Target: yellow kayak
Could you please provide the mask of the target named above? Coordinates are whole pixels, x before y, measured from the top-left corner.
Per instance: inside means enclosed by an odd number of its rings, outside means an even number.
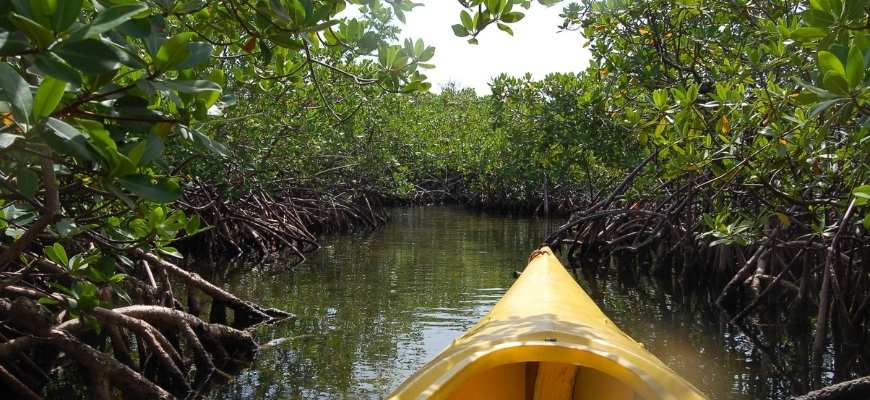
[[[497,399],[501,400],[586,399],[604,400],[705,399],[704,395],[613,324],[564,268],[548,247],[532,252],[529,265],[505,295],[483,319],[397,388],[389,399]]]

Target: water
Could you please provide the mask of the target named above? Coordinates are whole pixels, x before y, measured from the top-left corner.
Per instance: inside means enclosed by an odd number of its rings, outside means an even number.
[[[291,338],[261,352],[254,366],[212,394],[215,399],[285,399],[302,398],[357,399],[382,398],[485,314],[513,282],[513,272],[523,268],[531,250],[538,246],[557,222],[487,216],[449,208],[394,209],[391,222],[382,230],[363,237],[347,236],[333,238],[304,264],[291,271],[273,273],[252,271],[236,277],[226,286],[240,296],[295,313],[298,321],[259,329],[257,339],[262,343],[281,338]],[[765,398],[788,392],[788,383],[781,380],[765,359],[763,352],[744,334],[720,322],[716,314],[697,296],[677,296],[681,289],[641,277],[602,272],[581,282],[607,314],[623,329],[713,399]]]

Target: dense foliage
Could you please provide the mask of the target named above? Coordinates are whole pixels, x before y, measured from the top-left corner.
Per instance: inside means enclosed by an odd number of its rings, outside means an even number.
[[[870,295],[867,284],[868,205],[870,150],[867,103],[870,87],[866,72],[870,63],[868,2],[834,0],[750,2],[690,1],[629,1],[609,0],[567,5],[563,28],[581,30],[594,59],[588,73],[598,74],[607,114],[635,135],[648,157],[606,200],[574,216],[552,240],[571,237],[570,253],[576,262],[597,250],[611,252],[648,250],[654,257],[654,271],[672,273],[723,289],[716,302],[739,323],[761,302],[802,317],[788,320],[794,325],[814,325],[811,371],[795,372],[786,391],[801,392],[824,383],[825,369],[832,369],[836,381],[867,371],[866,355],[826,362],[824,355],[829,324],[837,354],[866,339],[869,311],[864,307]],[[682,267],[667,265],[667,260],[681,260]],[[745,302],[736,301],[735,293],[746,293]],[[813,313],[805,308],[811,302],[819,305]],[[775,336],[766,338],[775,345],[782,341]]]
[[[544,213],[545,204],[552,202],[554,211],[566,213],[579,203],[591,201],[605,184],[635,160],[637,152],[629,150],[638,145],[627,130],[610,122],[598,108],[601,103],[593,92],[584,90],[594,82],[585,74],[552,74],[539,81],[502,75],[492,80],[493,95],[479,97],[470,89],[447,87],[438,95],[422,95],[411,97],[392,97],[381,106],[370,111],[353,129],[357,131],[370,131],[366,154],[387,154],[387,159],[377,160],[376,165],[394,166],[381,174],[393,177],[397,197],[408,196],[425,203],[444,201],[497,210]]]
[[[869,353],[831,363],[823,358],[829,335],[839,354],[866,340],[870,297],[867,268],[870,218],[868,97],[870,93],[870,0],[748,1],[652,0],[586,0],[564,6],[562,29],[581,31],[594,60],[583,73],[552,74],[544,78],[499,76],[491,82],[492,96],[450,86],[434,95],[424,73],[436,51],[421,40],[401,38],[396,20],[420,5],[407,0],[149,0],[16,0],[0,3],[0,312],[0,378],[19,396],[38,398],[62,352],[86,371],[77,378],[109,377],[108,383],[94,386],[94,397],[110,398],[117,388],[132,398],[194,397],[218,377],[242,365],[256,346],[248,333],[228,327],[227,307],[237,328],[286,315],[237,298],[175,263],[185,259],[176,248],[213,257],[290,248],[300,262],[316,245],[316,232],[370,228],[382,224],[381,202],[423,203],[448,202],[522,212],[575,212],[549,242],[566,246],[572,262],[585,262],[603,254],[652,254],[652,271],[695,280],[721,291],[717,303],[739,323],[763,300],[790,304],[815,331],[812,371],[791,380],[789,391],[802,392],[827,382],[826,367],[838,381],[867,371]],[[463,0],[454,33],[474,45],[485,28],[510,33],[533,3],[528,0]],[[208,302],[208,322],[200,319],[202,298]]]
[[[175,263],[183,258],[175,243],[194,250],[204,237],[209,258],[230,249],[240,253],[255,245],[264,255],[277,247],[290,247],[304,260],[303,252],[317,247],[310,229],[352,229],[359,222],[372,227],[384,221],[358,178],[379,179],[387,149],[372,153],[351,127],[362,109],[388,94],[426,92],[431,87],[422,73],[435,51],[420,40],[398,40],[398,29],[391,20],[420,5],[406,0],[288,0],[254,1],[16,0],[0,4],[0,158],[0,218],[4,234],[0,242],[2,365],[0,377],[16,395],[38,399],[53,366],[69,357],[84,370],[71,379],[93,379],[92,397],[109,398],[120,388],[130,398],[162,398],[197,395],[213,381],[243,364],[255,347],[249,333],[227,327],[228,314],[237,328],[287,315],[237,298]],[[512,7],[530,5],[529,1],[489,2],[481,27],[496,19],[505,27],[523,16]],[[209,300],[208,322],[200,319],[202,298]],[[179,300],[173,283],[187,290],[187,301]],[[368,167],[360,173],[345,173],[361,162]],[[470,1],[466,7],[483,7],[482,1]]]
[[[389,18],[415,7],[411,2],[350,1],[360,7],[361,19],[338,16],[348,4],[344,1],[148,1],[19,0],[0,3],[0,110],[3,116],[0,138],[0,172],[3,236],[0,247],[3,366],[0,370],[6,389],[24,397],[37,399],[61,353],[83,368],[81,377],[95,379],[91,396],[110,399],[117,388],[133,399],[197,395],[210,382],[241,365],[255,347],[248,333],[227,327],[226,308],[232,309],[233,325],[239,327],[287,315],[246,302],[171,262],[182,256],[172,245],[175,240],[211,231],[190,206],[183,212],[175,203],[199,178],[182,175],[185,169],[208,158],[213,166],[225,163],[220,157],[242,154],[241,131],[225,128],[262,103],[251,98],[270,96],[271,106],[249,130],[284,123],[276,93],[318,92],[322,107],[335,108],[317,83],[317,74],[325,70],[350,77],[357,88],[371,86],[382,92],[428,90],[418,69],[435,51],[418,40],[406,45],[388,43],[396,29],[388,27]],[[198,318],[200,298],[210,298],[209,323]],[[352,65],[360,57],[363,76],[354,76],[336,65]],[[172,283],[188,289],[187,305],[177,299]],[[184,346],[168,338],[184,337]],[[112,352],[101,352],[110,340]],[[167,372],[153,375],[154,367]],[[237,167],[248,166],[243,158]]]

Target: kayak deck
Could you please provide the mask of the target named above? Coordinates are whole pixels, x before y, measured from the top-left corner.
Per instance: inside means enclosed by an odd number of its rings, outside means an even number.
[[[456,340],[425,366],[399,386],[389,398],[396,400],[415,399],[502,399],[506,400],[581,399],[647,400],[660,399],[705,399],[701,393],[613,324],[564,268],[548,247],[532,252],[529,265],[505,295],[481,321]]]

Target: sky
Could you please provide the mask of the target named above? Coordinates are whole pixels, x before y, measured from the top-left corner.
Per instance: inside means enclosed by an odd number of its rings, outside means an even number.
[[[436,47],[436,54],[431,63],[437,65],[435,69],[424,71],[433,85],[433,91],[439,92],[441,87],[449,82],[456,82],[462,87],[473,87],[480,96],[490,94],[489,83],[493,77],[503,72],[515,76],[521,76],[528,72],[535,78],[542,78],[550,72],[579,72],[587,66],[590,56],[587,50],[582,47],[582,38],[579,32],[559,32],[561,5],[556,5],[548,8],[535,3],[530,10],[518,9],[527,14],[523,20],[510,25],[514,31],[513,37],[493,26],[488,27],[479,37],[480,45],[467,44],[467,39],[455,36],[450,26],[458,23],[461,7],[456,0],[417,0],[424,5],[407,14],[407,24],[398,23],[402,30],[400,38],[422,38],[426,44]]]

